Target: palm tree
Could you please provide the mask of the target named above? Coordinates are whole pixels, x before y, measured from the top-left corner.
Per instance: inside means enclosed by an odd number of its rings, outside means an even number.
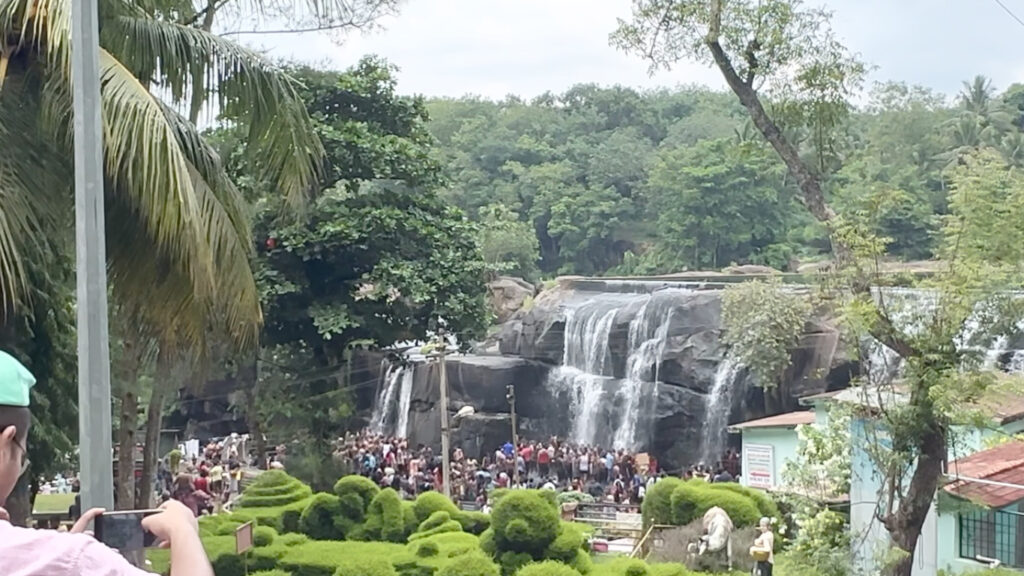
[[[260,322],[259,300],[249,263],[251,240],[245,204],[224,171],[219,157],[177,110],[191,104],[196,90],[221,112],[247,121],[250,147],[278,189],[297,207],[314,187],[323,151],[289,77],[261,56],[209,32],[167,19],[166,0],[100,0],[100,68],[104,139],[109,273],[115,297],[154,325],[173,327],[179,340],[201,349],[210,309],[219,309],[238,344],[248,346],[256,340]],[[70,67],[70,0],[0,0],[0,253],[0,313],[28,305],[24,255],[35,239],[61,234],[60,216],[72,212],[72,113]],[[197,69],[205,81],[199,86],[192,81]]]

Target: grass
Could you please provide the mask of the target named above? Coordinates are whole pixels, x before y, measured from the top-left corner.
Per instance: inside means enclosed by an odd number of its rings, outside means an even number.
[[[74,504],[75,494],[38,494],[35,499],[33,513],[41,514],[67,513],[70,507]]]

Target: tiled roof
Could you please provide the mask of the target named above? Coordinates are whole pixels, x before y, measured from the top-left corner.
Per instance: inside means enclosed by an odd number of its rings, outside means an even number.
[[[815,422],[815,415],[813,411],[796,411],[777,415],[736,424],[729,426],[729,430],[739,430],[753,428],[779,428],[794,427],[801,424],[811,424]]]
[[[844,390],[836,390],[834,391],[826,392],[800,397],[798,400],[799,404],[805,406],[809,406],[821,401],[831,399],[839,394]]]
[[[1015,441],[973,454],[950,463],[948,467],[949,477],[964,477],[943,487],[948,493],[995,508],[1000,508],[1024,499],[1024,488],[1018,488],[973,481],[979,480],[1024,486],[1024,442]]]

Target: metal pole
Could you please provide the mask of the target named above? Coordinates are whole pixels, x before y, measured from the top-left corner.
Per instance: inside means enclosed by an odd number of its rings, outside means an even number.
[[[439,356],[439,378],[440,382],[441,420],[442,462],[443,490],[446,497],[451,498],[450,467],[450,432],[448,416],[449,405],[448,400],[448,386],[446,366],[447,341],[444,336],[444,330],[439,328],[438,333],[440,347]]]
[[[512,443],[514,448],[513,463],[513,479],[514,485],[519,485],[520,480],[518,466],[519,450],[516,424],[515,399],[515,392],[514,385],[510,384],[507,387],[507,396],[510,406],[512,437]]]
[[[72,4],[71,57],[74,123],[77,291],[77,322],[81,501],[83,511],[96,507],[113,509],[112,438],[108,319],[103,178],[103,131],[100,92],[97,0],[75,0]]]

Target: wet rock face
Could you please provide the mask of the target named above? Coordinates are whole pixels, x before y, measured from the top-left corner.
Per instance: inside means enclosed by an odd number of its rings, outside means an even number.
[[[743,369],[722,373],[726,350],[721,342],[721,291],[715,287],[647,286],[658,290],[637,291],[643,284],[587,279],[582,290],[569,281],[541,293],[504,323],[497,337],[498,356],[452,356],[447,360],[451,415],[465,406],[472,406],[475,414],[452,423],[454,440],[473,458],[489,452],[512,436],[506,387],[514,384],[520,437],[539,439],[554,435],[579,441],[650,451],[670,469],[698,462],[706,442],[704,425],[712,394],[716,395],[716,410],[727,410],[729,416],[716,419],[731,424],[765,415],[763,396]],[[793,352],[793,365],[783,385],[783,410],[797,407],[796,398],[844,386],[856,369],[844,355],[837,331],[825,320],[810,321],[798,348]],[[408,435],[413,443],[440,445],[439,391],[437,365],[417,365],[409,403]],[[714,446],[724,443],[726,430],[717,430],[718,438]]]

